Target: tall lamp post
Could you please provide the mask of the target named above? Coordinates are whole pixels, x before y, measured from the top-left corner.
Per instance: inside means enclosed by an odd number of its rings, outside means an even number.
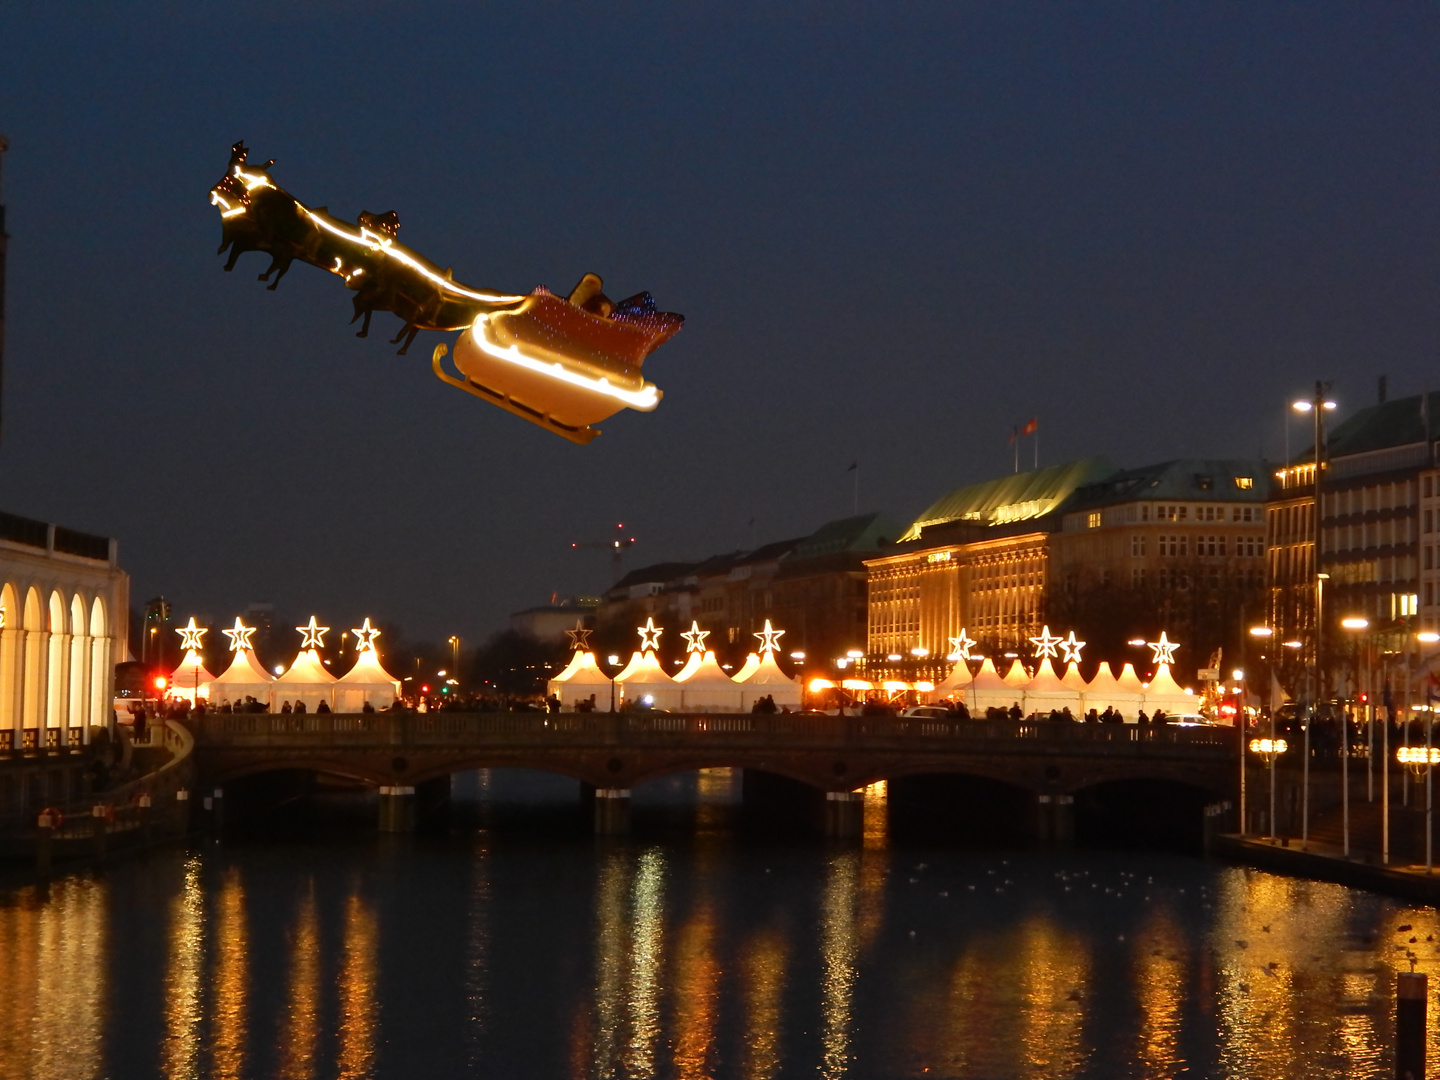
[[[1340,718],[1342,745],[1342,782],[1344,855],[1348,858],[1350,851],[1348,773],[1349,739],[1349,717],[1347,711],[1342,708]],[[1357,636],[1369,628],[1369,620],[1361,616],[1350,616],[1341,620],[1341,627]],[[1356,685],[1358,689],[1359,681],[1358,640],[1355,646],[1356,656]]]
[[[1324,463],[1324,414],[1338,406],[1326,397],[1331,384],[1316,380],[1312,399],[1292,402],[1292,408],[1298,412],[1312,414],[1314,429],[1313,455],[1314,465],[1311,574],[1314,585],[1315,606],[1313,624],[1313,677],[1311,703],[1305,722],[1305,759],[1303,763],[1303,778],[1302,845],[1308,841],[1310,727],[1324,693],[1323,662],[1323,582],[1329,576],[1322,572],[1323,509],[1322,496],[1322,478]]]
[[[1243,838],[1247,830],[1246,823],[1246,804],[1247,790],[1246,777],[1247,761],[1245,755],[1246,740],[1248,733],[1248,719],[1243,702],[1236,722],[1239,726],[1240,752],[1240,772],[1239,803],[1240,833]],[[1273,636],[1273,629],[1268,626],[1260,625],[1250,627],[1248,633],[1253,637],[1263,642]],[[1268,681],[1263,677],[1269,670],[1262,666],[1262,679],[1268,696]],[[1249,683],[1247,679],[1245,697],[1248,698]],[[1272,737],[1274,732],[1272,714]],[[1262,660],[1266,658],[1262,652]]]
[[[1265,757],[1269,771],[1269,839],[1273,841],[1276,837],[1275,816],[1275,762],[1279,755],[1284,753],[1288,748],[1286,740],[1273,738],[1253,738],[1249,744],[1250,750]]]

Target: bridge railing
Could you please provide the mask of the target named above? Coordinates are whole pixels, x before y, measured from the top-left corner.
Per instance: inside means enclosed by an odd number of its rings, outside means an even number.
[[[1211,748],[1214,753],[1231,749],[1237,744],[1233,728],[1159,725],[1101,725],[1070,722],[948,719],[890,716],[837,716],[803,713],[756,714],[586,713],[478,713],[438,712],[419,714],[389,712],[360,714],[208,714],[191,721],[198,741],[203,744],[254,745],[310,744],[347,745],[462,745],[468,743],[502,743],[527,745],[704,742],[732,744],[759,740],[794,745],[879,744],[1010,745],[1065,745],[1078,750],[1082,746]]]

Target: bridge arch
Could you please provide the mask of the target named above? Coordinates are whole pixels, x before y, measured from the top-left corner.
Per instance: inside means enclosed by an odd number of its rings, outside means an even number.
[[[1200,850],[1204,843],[1204,809],[1217,795],[1209,786],[1192,778],[1138,775],[1112,778],[1081,788],[1074,793],[1074,820],[1076,841],[1089,846],[1115,846],[1194,851]]]

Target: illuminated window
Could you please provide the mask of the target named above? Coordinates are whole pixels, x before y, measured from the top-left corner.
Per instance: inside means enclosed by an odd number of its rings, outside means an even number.
[[[1234,478],[1236,488],[1243,490],[1249,490],[1253,488],[1253,477],[1237,477]]]
[[[1098,528],[1101,524],[1101,512],[1090,512],[1087,516],[1087,528]]]

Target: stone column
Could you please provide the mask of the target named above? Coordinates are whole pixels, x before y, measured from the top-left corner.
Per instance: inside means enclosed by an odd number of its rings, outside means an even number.
[[[631,790],[627,788],[596,788],[594,794],[594,830],[597,835],[618,835],[628,833],[630,829]]]
[[[415,804],[415,786],[397,786],[380,786],[379,791],[379,831],[391,833],[405,833],[414,831],[416,821]]]
[[[847,839],[854,839],[862,836],[864,829],[864,792],[854,791],[828,791],[826,795],[824,815],[824,832],[827,837]]]

